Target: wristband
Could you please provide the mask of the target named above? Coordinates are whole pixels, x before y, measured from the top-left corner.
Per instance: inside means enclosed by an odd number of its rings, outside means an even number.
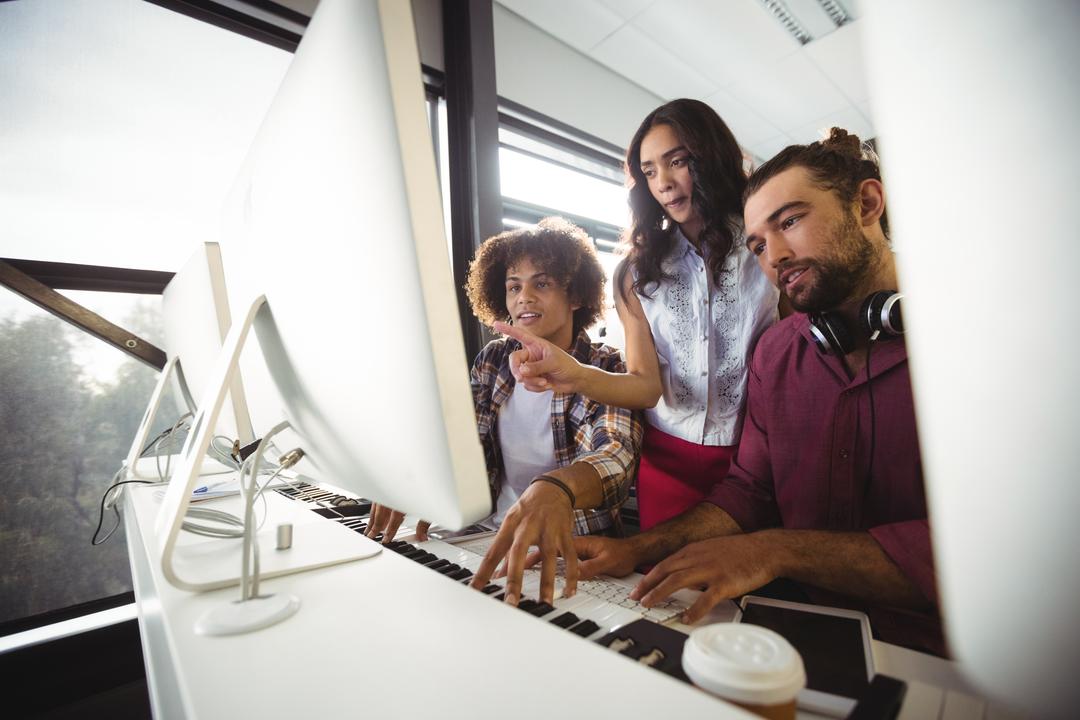
[[[530,482],[530,486],[538,481],[542,481],[550,483],[560,488],[569,498],[572,510],[576,504],[576,498],[573,492],[567,484],[560,480],[549,475],[539,475]]]

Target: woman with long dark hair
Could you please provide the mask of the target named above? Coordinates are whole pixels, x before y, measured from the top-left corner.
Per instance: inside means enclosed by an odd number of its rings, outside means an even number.
[[[678,514],[702,500],[714,483],[723,479],[734,454],[741,427],[750,352],[758,337],[777,317],[778,291],[761,272],[742,240],[742,194],[746,184],[742,153],[730,130],[712,108],[699,101],[680,98],[657,108],[644,119],[628,147],[626,166],[632,222],[624,237],[628,255],[616,271],[616,306],[625,331],[626,374],[614,374],[586,366],[520,330],[498,322],[494,328],[524,342],[512,362],[516,378],[529,389],[580,393],[605,404],[645,410],[646,428],[637,483],[641,525],[644,530]]]

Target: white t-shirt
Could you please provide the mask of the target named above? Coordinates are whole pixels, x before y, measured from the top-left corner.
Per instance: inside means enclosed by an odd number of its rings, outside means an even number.
[[[504,473],[500,478],[500,488],[494,514],[481,523],[494,528],[500,525],[506,513],[536,476],[554,469],[557,464],[551,418],[553,391],[534,393],[515,385],[514,390],[501,407],[497,419],[497,429]]]
[[[647,422],[662,431],[690,442],[713,446],[728,446],[736,444],[741,428],[741,411],[744,406],[749,364],[748,351],[762,332],[776,321],[779,292],[767,279],[739,234],[725,260],[717,284],[703,259],[679,230],[675,229],[676,244],[663,263],[663,269],[672,279],[645,288],[653,297],[638,296],[651,329],[659,359],[663,394],[656,407],[645,411]]]

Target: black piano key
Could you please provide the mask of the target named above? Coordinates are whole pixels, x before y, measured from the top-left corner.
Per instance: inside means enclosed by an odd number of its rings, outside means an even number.
[[[419,558],[426,554],[430,554],[427,551],[420,548],[414,548],[413,549],[405,552],[401,553],[403,556],[414,560]]]
[[[554,606],[544,602],[537,602],[533,608],[526,610],[531,614],[537,617],[542,617],[555,610]]]
[[[490,584],[481,589],[481,593],[482,592],[489,595],[498,591],[502,589],[500,585]]]
[[[463,580],[467,578],[471,578],[473,574],[472,572],[465,568],[459,568],[459,570],[453,572],[447,575],[452,579],[457,580]]]
[[[570,612],[566,612],[551,620],[550,622],[562,628],[567,629],[580,622],[580,618]]]
[[[518,609],[525,611],[529,611],[537,605],[537,601],[522,597],[517,605]]]
[[[439,559],[427,565],[428,568],[434,570],[438,570],[451,564],[449,560],[443,559]]]
[[[438,556],[434,555],[435,554],[426,551],[421,555],[410,558],[419,564],[426,565],[438,559]]]
[[[437,571],[445,575],[449,575],[461,569],[460,566],[452,563],[449,564],[437,570]]]
[[[600,629],[600,626],[591,620],[585,620],[570,629],[570,632],[577,634],[582,637],[587,637]]]
[[[493,598],[499,601],[503,600],[505,596],[505,592],[503,592],[496,595],[494,595]]]
[[[414,547],[403,541],[393,541],[386,544],[387,548],[396,552],[404,552],[408,551],[408,549]]]

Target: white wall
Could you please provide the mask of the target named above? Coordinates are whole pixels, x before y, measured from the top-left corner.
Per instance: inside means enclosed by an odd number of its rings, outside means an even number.
[[[493,2],[497,87],[499,95],[622,147],[626,146],[641,120],[664,100],[563,43],[499,4]],[[443,71],[442,0],[412,0],[422,63]],[[278,0],[299,11],[311,14],[318,0]]]
[[[559,41],[500,5],[494,4],[494,19],[497,89],[501,96],[516,102],[622,147],[627,145],[643,117],[662,103],[662,99]]]

